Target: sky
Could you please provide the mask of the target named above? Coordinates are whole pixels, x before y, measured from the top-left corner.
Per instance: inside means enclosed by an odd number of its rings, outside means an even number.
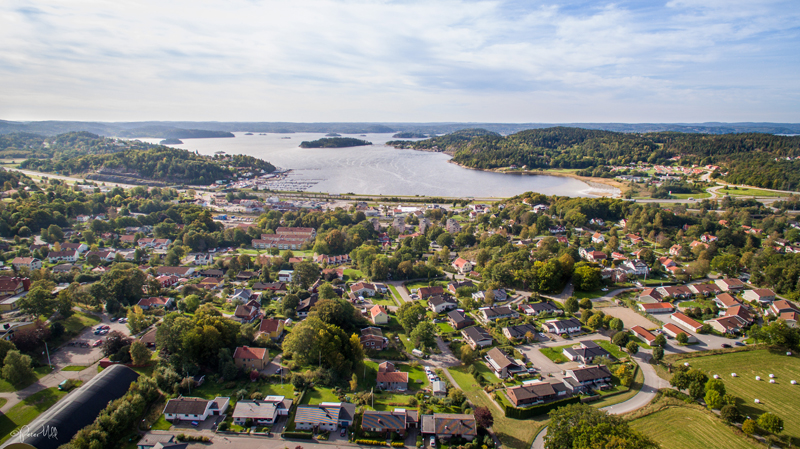
[[[800,10],[796,0],[544,1],[510,1],[230,0],[2,0],[0,12],[0,119],[130,121],[157,120],[287,121],[578,123],[582,122],[800,122]]]

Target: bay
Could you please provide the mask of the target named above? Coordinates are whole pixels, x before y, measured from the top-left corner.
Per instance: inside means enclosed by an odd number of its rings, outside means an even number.
[[[450,156],[440,153],[396,149],[384,143],[392,139],[392,134],[342,135],[371,141],[374,145],[348,148],[300,148],[299,143],[326,137],[316,133],[265,134],[237,132],[235,138],[181,139],[185,143],[171,146],[209,155],[222,151],[228,154],[246,154],[263,159],[282,169],[291,169],[290,181],[306,184],[306,190],[312,192],[488,198],[493,197],[508,197],[529,191],[550,195],[577,197],[594,197],[603,192],[618,193],[615,188],[604,186],[592,186],[575,178],[544,175],[515,175],[473,170],[449,163]],[[157,143],[160,139],[142,138],[146,142]]]

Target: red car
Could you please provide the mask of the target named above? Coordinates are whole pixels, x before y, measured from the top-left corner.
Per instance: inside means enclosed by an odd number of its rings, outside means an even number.
[[[93,347],[97,347],[102,345],[103,341],[101,340],[96,340],[92,345]]]

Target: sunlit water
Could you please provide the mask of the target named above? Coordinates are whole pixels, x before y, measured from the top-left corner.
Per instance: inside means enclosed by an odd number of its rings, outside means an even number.
[[[579,180],[567,177],[535,175],[520,176],[466,169],[447,162],[451,156],[441,153],[396,149],[385,144],[393,134],[344,135],[374,142],[371,146],[343,148],[308,149],[298,147],[302,141],[322,138],[325,134],[309,133],[250,135],[235,132],[236,138],[182,139],[184,144],[172,146],[210,155],[220,151],[230,154],[243,154],[261,158],[281,168],[293,170],[291,180],[306,181],[313,185],[307,189],[314,192],[461,197],[507,197],[530,191],[551,195],[573,196],[594,196],[599,190]],[[140,139],[155,144],[161,139]]]

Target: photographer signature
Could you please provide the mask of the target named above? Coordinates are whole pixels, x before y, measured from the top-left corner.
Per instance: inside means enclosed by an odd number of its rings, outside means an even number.
[[[57,428],[49,425],[43,425],[38,432],[33,432],[26,424],[19,429],[11,432],[11,436],[14,437],[19,435],[20,439],[20,442],[24,442],[26,438],[35,438],[40,436],[46,438],[53,439],[57,439],[58,435]]]

